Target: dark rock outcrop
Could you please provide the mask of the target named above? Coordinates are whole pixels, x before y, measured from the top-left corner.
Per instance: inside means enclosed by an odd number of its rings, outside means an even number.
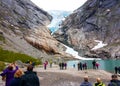
[[[29,0],[0,0],[0,46],[4,48],[4,49],[11,50],[17,52],[23,53],[36,57],[48,57],[52,54],[64,54],[63,49],[64,49],[63,45],[51,36],[50,33],[49,28],[48,30],[47,25],[51,22],[52,18],[47,12],[39,8]]]
[[[66,19],[61,25],[61,27],[58,31],[57,30],[53,36],[58,40],[72,47],[79,52],[80,55],[84,56],[88,56],[93,57],[93,56],[97,57],[106,58],[115,58],[117,55],[117,58],[120,58],[120,0],[88,0],[84,5],[76,10],[68,17]],[[94,50],[94,54],[90,53],[93,51],[91,50],[96,44],[97,43],[93,40],[98,40],[102,41],[107,44],[107,46],[102,48],[95,51]],[[105,52],[107,53],[102,53]]]

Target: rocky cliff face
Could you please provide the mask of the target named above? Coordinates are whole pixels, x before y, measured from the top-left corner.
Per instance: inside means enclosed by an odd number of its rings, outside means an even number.
[[[80,55],[90,57],[110,58],[120,58],[120,0],[88,0],[84,5],[76,10],[68,17],[66,19],[62,24],[60,29],[53,35],[56,39],[72,47],[79,52]],[[90,50],[96,45],[96,42],[93,40],[98,40],[102,41],[108,45],[104,47],[93,51],[94,50]]]
[[[52,18],[48,13],[39,8],[35,5],[29,0],[0,0],[0,46],[4,48],[5,49],[12,50],[18,52],[24,53],[35,57],[47,57],[49,53],[50,54],[62,54],[63,47],[62,44],[57,41],[52,37],[51,38],[50,32],[46,26],[51,22]]]

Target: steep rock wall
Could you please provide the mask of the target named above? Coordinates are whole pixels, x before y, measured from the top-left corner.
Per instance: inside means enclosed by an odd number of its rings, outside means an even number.
[[[49,57],[49,54],[62,54],[63,48],[64,48],[63,45],[51,36],[50,33],[49,29],[46,26],[51,23],[52,17],[47,12],[39,8],[29,0],[0,0],[0,37],[3,39],[0,39],[0,46],[4,48],[4,49],[11,50],[17,52],[23,53],[36,57]]]
[[[120,58],[120,0],[88,0],[84,5],[76,10],[68,17],[65,20],[61,25],[61,27],[53,36],[58,40],[72,47],[76,50],[78,51],[81,56],[93,57],[106,58]],[[93,40],[98,40],[103,41],[103,43],[109,44],[105,47],[94,51],[91,50],[97,43]]]

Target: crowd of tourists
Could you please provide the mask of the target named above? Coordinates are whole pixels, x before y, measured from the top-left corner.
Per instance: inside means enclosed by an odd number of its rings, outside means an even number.
[[[38,73],[33,71],[34,66],[30,64],[27,66],[27,70],[24,72],[15,64],[17,63],[11,63],[11,64],[7,66],[9,67],[6,67],[0,75],[1,77],[2,75],[2,80],[6,82],[5,85],[6,86],[40,86],[40,81],[37,75],[37,74]],[[86,76],[85,75],[84,80],[81,84],[80,82],[80,86],[104,86],[106,85],[102,82],[101,78],[97,78],[95,83],[91,83],[89,80],[89,78],[90,77]],[[120,81],[118,80],[118,76],[119,75],[115,74],[111,76],[111,79],[107,86],[120,86]],[[67,69],[67,64],[64,62],[63,62],[59,64],[60,70]],[[78,65],[80,68],[80,70],[83,70],[83,65],[80,61],[78,64]],[[84,63],[84,69],[87,69],[87,65],[88,64]],[[48,65],[48,62],[46,61],[45,60],[44,65]],[[46,70],[46,67],[43,68]],[[93,67],[94,69],[94,64]]]
[[[82,63],[83,62],[78,62],[77,66],[78,70],[85,70],[89,67],[88,66],[86,62]],[[100,64],[95,60],[93,60],[92,63],[93,69],[99,69]],[[72,66],[75,67],[75,64]]]
[[[2,73],[1,72],[0,76],[2,76],[2,80],[6,82],[5,85],[6,86],[40,86],[40,82],[36,72],[33,71],[33,67],[34,68],[32,64],[31,66],[31,64],[27,66],[27,69],[24,73],[15,63],[11,63],[13,64],[8,65],[8,67],[4,69]]]
[[[67,67],[67,63],[65,62],[61,62],[57,65],[59,65],[59,69],[62,70],[66,69],[65,70],[68,68]],[[46,70],[48,65],[50,65],[50,68],[52,68],[53,61],[52,63],[52,61],[48,61],[46,60],[43,64],[44,69]]]
[[[95,83],[93,84],[89,81],[89,77],[87,75],[86,77],[85,75],[84,80],[80,85],[81,86],[106,86],[102,81],[101,78],[97,78]],[[118,80],[118,76],[115,74],[114,73],[111,77],[111,79],[107,86],[116,86],[120,86],[120,80]]]
[[[78,70],[86,70],[87,68],[87,63],[86,62],[84,63],[80,62],[77,64]]]
[[[67,63],[66,62],[63,62],[59,63],[59,66],[60,70],[68,69],[67,68]]]

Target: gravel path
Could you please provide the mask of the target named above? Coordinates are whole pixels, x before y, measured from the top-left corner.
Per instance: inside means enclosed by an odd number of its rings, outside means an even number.
[[[97,77],[100,77],[106,85],[107,85],[110,79],[111,75],[112,74],[103,70],[92,70],[92,69],[81,71],[76,70],[78,69],[73,68],[69,68],[66,70],[61,70],[57,67],[49,68],[47,68],[47,70],[42,69],[44,68],[37,67],[33,69],[35,70],[33,71],[36,71],[39,77],[41,86],[79,86],[82,81],[83,81],[83,77],[86,75],[88,75],[90,79],[88,80],[91,82],[93,83],[91,84],[95,83]],[[5,86],[5,82],[2,81],[0,76],[0,86]],[[25,69],[27,68],[23,69],[23,70],[27,70]]]
[[[78,69],[70,68],[66,70],[60,70],[57,68],[49,68],[46,70],[45,70],[42,68],[36,68],[33,70],[38,72],[37,73],[40,79],[41,86],[80,86],[80,84],[83,80],[83,77],[86,75],[88,75],[90,79],[88,80],[93,84],[94,84],[96,80],[97,77],[100,77],[106,85],[107,85],[110,79],[111,75],[112,74],[103,70],[89,70],[85,71],[87,70],[81,71],[76,70]]]
[[[5,86],[5,82],[3,81],[2,80],[0,76],[0,86]]]

